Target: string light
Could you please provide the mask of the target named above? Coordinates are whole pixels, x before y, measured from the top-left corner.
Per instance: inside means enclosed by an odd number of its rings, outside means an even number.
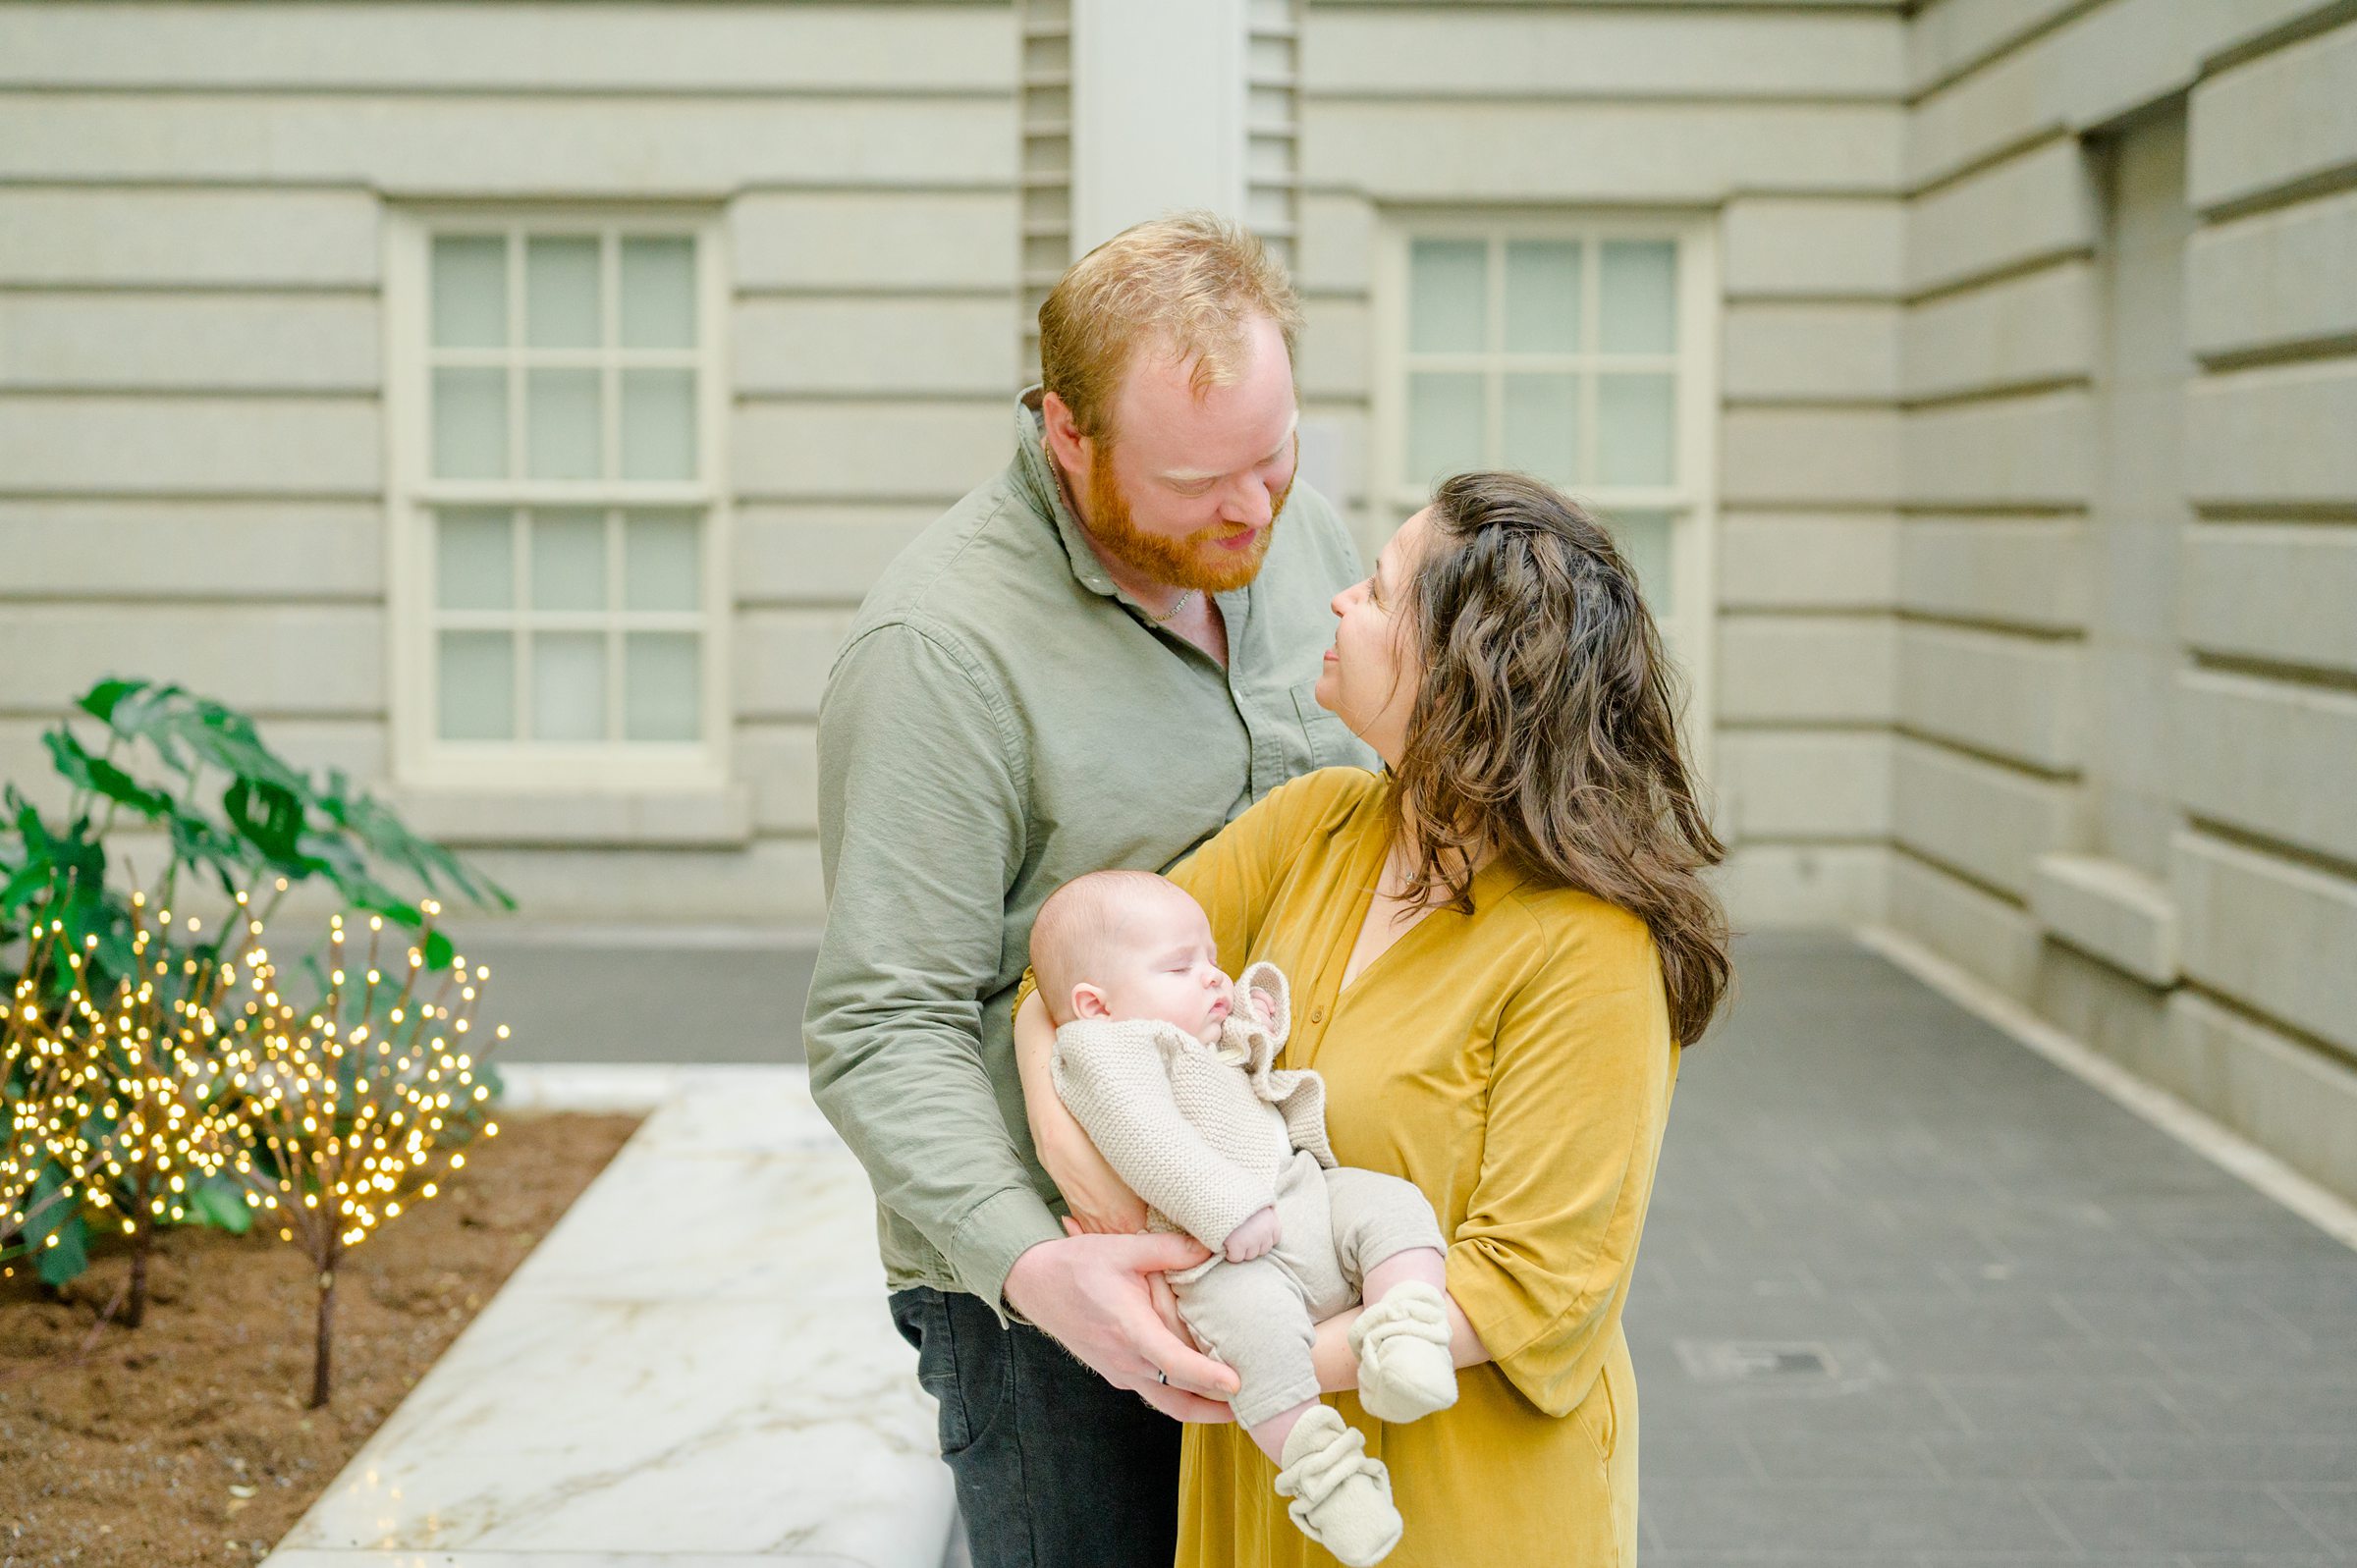
[[[14,1192],[38,1186],[44,1166],[68,1179],[36,1201],[110,1211],[134,1246],[123,1323],[133,1328],[143,1323],[154,1235],[162,1224],[185,1221],[195,1185],[246,1163],[248,1148],[233,1074],[214,1050],[218,1013],[234,984],[233,962],[193,961],[174,946],[172,911],[151,909],[144,892],[130,895],[131,963],[102,1001],[97,989],[95,934],[74,945],[57,919],[35,934],[0,1049],[11,1068],[29,1054],[48,1072],[48,1101],[11,1106],[6,1155],[0,1157],[0,1238],[22,1234],[32,1211]],[[66,983],[64,1002],[51,1013],[40,1006],[41,987]],[[182,924],[192,936],[202,928],[192,915]],[[53,1226],[44,1246],[61,1243]],[[260,929],[247,921],[247,941]]]
[[[244,985],[267,1000],[226,1020],[223,1054],[242,1087],[253,1157],[240,1170],[251,1206],[277,1213],[281,1237],[299,1244],[311,1261],[319,1290],[311,1406],[325,1405],[330,1391],[335,1279],[343,1256],[407,1210],[437,1195],[449,1172],[464,1168],[465,1155],[444,1142],[465,1127],[445,1115],[455,1089],[470,1106],[488,1098],[473,1056],[453,1044],[466,1032],[479,986],[466,984],[464,959],[439,969],[422,961],[438,904],[423,903],[425,926],[399,963],[383,951],[383,919],[369,918],[364,955],[346,961],[354,939],[341,915],[329,923],[330,993],[314,1011],[300,1012],[277,995],[276,972],[259,948],[246,956]],[[482,1136],[497,1136],[497,1123],[485,1121]]]

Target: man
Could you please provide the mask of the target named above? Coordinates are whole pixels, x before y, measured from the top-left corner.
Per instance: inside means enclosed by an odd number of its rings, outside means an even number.
[[[1043,382],[1018,402],[1014,461],[925,530],[872,590],[831,673],[820,718],[820,832],[831,904],[804,1025],[815,1099],[871,1173],[894,1320],[917,1350],[979,1566],[1167,1562],[1175,1545],[1178,1419],[1224,1419],[1234,1377],[1174,1335],[1152,1306],[1151,1277],[1205,1256],[1184,1236],[1065,1234],[1057,1191],[1034,1158],[1013,1053],[1011,1003],[1036,909],[1067,879],[1110,866],[1162,869],[1290,776],[1372,756],[1309,696],[1333,629],[1327,602],[1361,574],[1348,535],[1327,501],[1295,483],[1297,413],[1291,360],[1300,309],[1283,271],[1246,232],[1192,213],[1129,229],[1074,264],[1041,310]]]

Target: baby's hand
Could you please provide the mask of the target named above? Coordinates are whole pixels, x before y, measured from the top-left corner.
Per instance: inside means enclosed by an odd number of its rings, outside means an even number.
[[[1259,988],[1248,988],[1247,993],[1248,1006],[1263,1028],[1274,1028],[1277,1016],[1277,1003],[1272,994]]]
[[[1272,1206],[1261,1209],[1242,1221],[1228,1237],[1224,1249],[1225,1258],[1233,1264],[1254,1260],[1269,1252],[1281,1239],[1281,1227],[1276,1210]]]

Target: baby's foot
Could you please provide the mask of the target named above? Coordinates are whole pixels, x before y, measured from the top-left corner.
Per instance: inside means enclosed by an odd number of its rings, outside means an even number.
[[[1287,1438],[1275,1487],[1278,1494],[1291,1498],[1288,1513],[1303,1534],[1350,1568],[1367,1568],[1388,1554],[1400,1539],[1403,1523],[1393,1501],[1387,1467],[1364,1454],[1364,1434],[1348,1427],[1332,1408],[1319,1403],[1302,1416]]]
[[[1395,1424],[1410,1422],[1455,1403],[1457,1391],[1444,1293],[1429,1283],[1409,1280],[1395,1286],[1380,1300],[1367,1308],[1350,1327],[1346,1341],[1359,1360],[1359,1395],[1362,1406],[1376,1419]]]

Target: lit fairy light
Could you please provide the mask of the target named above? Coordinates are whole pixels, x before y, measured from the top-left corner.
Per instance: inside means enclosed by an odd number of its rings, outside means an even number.
[[[94,934],[75,945],[58,919],[36,929],[0,1038],[0,1083],[24,1066],[34,1092],[7,1104],[0,1161],[0,1238],[23,1235],[41,1211],[69,1205],[112,1223],[133,1242],[123,1323],[134,1328],[143,1321],[153,1238],[160,1227],[186,1220],[197,1184],[244,1165],[249,1146],[241,1118],[243,1095],[215,1047],[220,1014],[234,986],[234,961],[201,961],[172,946],[173,915],[135,892],[130,898],[132,963],[104,999],[98,995]],[[60,1245],[56,1213],[44,1224],[43,1248]],[[45,1006],[41,998],[63,985],[63,1000]]]
[[[266,957],[247,954],[247,985],[267,1000],[226,1020],[224,1052],[246,1092],[245,1117],[254,1156],[241,1170],[250,1206],[276,1215],[280,1238],[297,1244],[312,1263],[319,1300],[311,1406],[324,1406],[331,1390],[332,1325],[337,1271],[344,1255],[416,1204],[434,1198],[466,1159],[447,1141],[467,1129],[447,1113],[456,1096],[474,1107],[489,1099],[474,1056],[454,1044],[468,1028],[486,967],[470,986],[463,959],[445,968],[425,964],[425,946],[440,906],[428,900],[423,931],[399,936],[399,957],[386,951],[384,921],[371,915],[362,939],[339,915],[329,924],[328,994],[314,1010],[300,1011],[282,998]],[[497,1136],[497,1122],[484,1121],[481,1135]]]

